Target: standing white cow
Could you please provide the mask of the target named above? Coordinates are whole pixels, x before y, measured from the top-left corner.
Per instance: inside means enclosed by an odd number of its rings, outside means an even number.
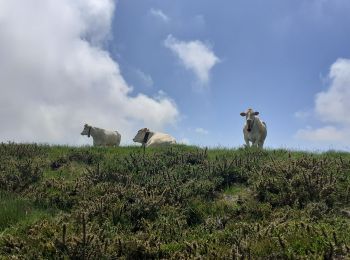
[[[82,130],[81,135],[87,135],[88,137],[92,136],[93,138],[93,145],[96,146],[120,146],[121,136],[117,131],[112,131],[99,128],[91,126],[85,123],[83,131]]]
[[[172,144],[176,144],[176,139],[168,134],[157,132],[153,132],[151,131],[147,128],[141,128],[133,139],[134,142],[138,142],[143,144],[141,145],[144,147],[152,147],[168,145]]]
[[[267,135],[267,132],[266,123],[260,120],[257,116],[260,113],[250,108],[245,112],[240,113],[241,116],[245,116],[246,118],[246,123],[243,129],[244,137],[246,144],[247,147],[251,146],[249,142],[252,142],[252,146],[257,146],[261,148],[263,147],[264,142]]]

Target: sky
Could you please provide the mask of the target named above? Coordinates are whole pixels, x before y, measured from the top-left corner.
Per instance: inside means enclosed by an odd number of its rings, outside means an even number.
[[[213,147],[240,147],[244,144],[243,133],[244,118],[239,114],[249,108],[260,112],[259,117],[268,125],[265,147],[323,151],[331,149],[350,151],[350,145],[350,84],[350,1],[346,0],[190,0],[118,0],[26,0],[0,0],[0,142],[31,142],[68,145],[92,145],[92,140],[80,135],[85,123],[101,128],[120,131],[123,145],[130,145],[138,129],[145,127],[170,134],[180,143]]]

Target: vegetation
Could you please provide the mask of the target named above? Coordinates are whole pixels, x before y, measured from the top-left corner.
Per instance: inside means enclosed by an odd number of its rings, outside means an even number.
[[[318,154],[282,150],[226,149],[204,149],[179,145],[168,148],[143,150],[137,147],[106,148],[86,147],[81,148],[8,143],[0,145],[0,258],[33,259],[71,258],[76,259],[105,259],[118,258],[125,259],[234,258],[297,258],[326,259],[350,257],[350,154],[333,152]]]

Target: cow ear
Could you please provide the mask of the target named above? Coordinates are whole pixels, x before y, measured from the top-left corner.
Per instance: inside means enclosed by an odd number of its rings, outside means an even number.
[[[240,115],[242,116],[246,116],[246,113],[245,112],[241,112]]]
[[[255,111],[257,112],[254,112],[254,115],[259,115],[259,112]]]

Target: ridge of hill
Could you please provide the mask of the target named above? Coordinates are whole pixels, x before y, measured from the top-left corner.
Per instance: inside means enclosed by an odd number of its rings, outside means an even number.
[[[0,149],[0,257],[39,258],[109,259],[118,257],[123,259],[222,258],[341,258],[350,256],[350,154],[337,152],[313,153],[283,150],[235,149],[209,149],[180,145],[163,148],[146,149],[145,154],[140,147],[125,147],[111,148],[52,146],[47,145],[2,143]]]

